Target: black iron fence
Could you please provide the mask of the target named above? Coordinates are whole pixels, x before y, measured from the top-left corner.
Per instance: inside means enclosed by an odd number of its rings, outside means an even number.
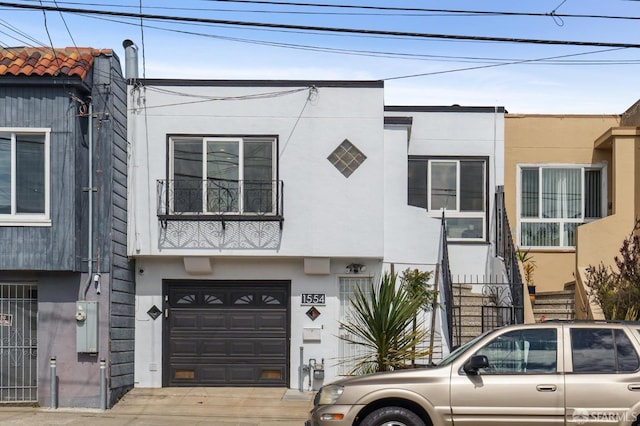
[[[283,217],[283,181],[275,181],[233,180],[215,179],[174,179],[174,180],[157,180],[157,212],[159,217],[169,219],[173,216],[178,216],[183,220],[187,220],[191,217],[198,218],[217,215],[258,217],[262,216]]]

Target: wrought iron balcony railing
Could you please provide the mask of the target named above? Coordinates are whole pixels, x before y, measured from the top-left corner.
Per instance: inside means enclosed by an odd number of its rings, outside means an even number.
[[[279,221],[281,226],[284,219],[283,212],[283,181],[250,181],[210,179],[205,180],[191,179],[157,180],[157,216],[163,222],[175,220],[195,220],[222,221],[224,226],[224,221]]]

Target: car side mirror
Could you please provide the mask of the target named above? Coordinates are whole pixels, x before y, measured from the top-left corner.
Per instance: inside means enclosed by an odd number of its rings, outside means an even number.
[[[489,361],[486,355],[474,355],[464,364],[463,369],[467,374],[473,375],[477,375],[479,369],[483,368],[487,368],[489,365]]]

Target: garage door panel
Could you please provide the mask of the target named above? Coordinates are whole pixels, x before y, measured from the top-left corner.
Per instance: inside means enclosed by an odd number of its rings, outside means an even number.
[[[235,356],[250,356],[255,354],[255,342],[244,340],[240,341],[236,341],[230,342],[229,347],[230,354],[233,354]]]
[[[285,376],[285,369],[280,365],[266,365],[260,366],[241,364],[232,364],[225,366],[206,364],[195,366],[186,364],[176,366],[171,369],[172,379],[172,384],[176,386],[221,385],[276,385],[281,383]]]
[[[286,331],[288,326],[287,321],[287,316],[286,312],[273,312],[275,313],[260,314],[258,320],[258,330],[279,330]]]
[[[190,312],[186,312],[174,311],[169,319],[171,328],[175,331],[180,330],[198,330],[198,317],[197,313]]]
[[[204,355],[209,356],[227,356],[229,353],[228,342],[224,340],[210,339],[201,341],[201,350],[194,356],[200,356]]]
[[[245,313],[234,313],[230,314],[229,323],[229,330],[256,330],[257,319],[255,314]]]
[[[170,344],[171,346],[171,351],[174,356],[181,356],[200,352],[199,346],[199,342],[194,340],[186,339],[173,339]]]
[[[257,344],[256,350],[260,355],[264,357],[269,356],[285,356],[287,351],[287,347],[285,342],[277,341],[272,342],[261,342]]]
[[[200,330],[227,330],[227,315],[220,313],[214,313],[206,312],[200,315]]]
[[[253,282],[183,281],[169,283],[165,286],[169,307],[169,318],[165,325],[165,375],[164,384],[170,386],[287,386],[289,363],[289,282],[276,281]]]

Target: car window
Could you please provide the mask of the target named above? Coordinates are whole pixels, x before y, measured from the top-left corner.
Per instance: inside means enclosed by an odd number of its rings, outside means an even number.
[[[635,372],[640,366],[640,361],[637,353],[626,333],[620,329],[606,329],[574,328],[570,330],[573,366],[573,372],[578,373],[616,373]]]
[[[557,346],[557,332],[555,328],[539,328],[526,330],[515,330],[501,335],[492,340],[485,346],[475,353],[478,355],[484,355],[488,358],[489,366],[479,370],[480,374],[550,374],[556,372]]]
[[[441,362],[436,365],[440,366],[445,366],[451,363],[461,356],[465,352],[472,346],[480,340],[486,336],[497,331],[497,329],[493,329],[485,332],[482,334],[476,337],[470,341],[456,348],[445,358]]]

